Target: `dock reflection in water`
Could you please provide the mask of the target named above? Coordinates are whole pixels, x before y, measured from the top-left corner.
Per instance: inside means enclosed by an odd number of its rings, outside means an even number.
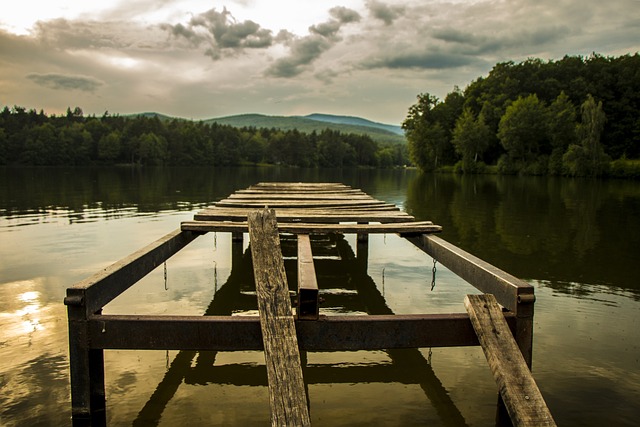
[[[416,385],[422,389],[426,407],[430,401],[432,409],[429,418],[437,416],[440,425],[453,426],[467,425],[463,416],[434,372],[428,359],[417,349],[399,349],[383,351],[335,352],[302,352],[304,378],[310,398],[310,411],[313,422],[328,418],[334,420],[335,414],[324,414],[322,403],[332,389],[314,386],[367,385],[377,383],[395,383],[399,385]],[[268,384],[266,369],[261,351],[248,357],[257,359],[251,362],[237,363],[222,353],[210,351],[180,351],[174,358],[156,389],[137,416],[133,425],[155,425],[165,421],[163,414],[180,387],[221,385],[239,387],[257,387],[263,390],[259,393],[250,393],[242,398],[240,403],[246,406],[247,420],[267,424],[269,417],[266,388]],[[324,298],[320,314],[334,313],[351,314],[393,314],[372,278],[367,273],[366,259],[358,259],[345,237],[333,234],[312,239],[314,255],[321,257],[315,263],[319,287]],[[204,315],[219,315],[244,314],[257,310],[250,248],[240,254],[242,247],[235,244],[233,267],[227,280],[216,292]],[[297,274],[295,259],[297,241],[295,237],[281,236],[281,243],[290,290],[296,290]],[[359,394],[346,392],[342,397],[343,406],[366,412],[366,405],[361,405]],[[207,393],[211,400],[211,407],[218,405],[217,394],[226,392],[218,386],[213,393]],[[420,424],[420,416],[416,412],[416,424]],[[386,411],[384,401],[379,409]],[[255,401],[255,397],[262,397],[262,402]],[[221,358],[229,362],[218,363]],[[259,414],[265,418],[253,417]],[[363,420],[369,416],[362,414]]]

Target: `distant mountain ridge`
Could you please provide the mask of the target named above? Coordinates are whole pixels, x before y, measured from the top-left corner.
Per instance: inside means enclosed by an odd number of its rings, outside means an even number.
[[[242,114],[201,120],[208,124],[216,123],[236,127],[274,128],[287,131],[296,129],[302,133],[321,132],[327,128],[344,133],[367,134],[375,141],[382,143],[407,143],[401,126],[380,123],[354,116],[347,116],[315,113],[304,116],[275,116],[259,114]],[[182,120],[186,119],[168,116],[157,112],[143,112],[127,116],[156,117],[162,121],[166,121],[174,119]]]
[[[367,134],[376,142],[393,143],[407,143],[403,132],[400,126],[384,124],[357,117],[322,114],[317,113],[304,116],[274,116],[259,114],[244,114],[208,119],[203,122],[208,123],[216,123],[239,127],[274,128],[286,131],[296,129],[301,132],[310,133],[314,131],[320,132],[328,128],[344,133]]]
[[[400,125],[395,125],[385,124],[354,116],[344,116],[315,113],[304,116],[303,117],[319,121],[340,124],[375,127],[389,131],[398,135],[405,135]]]

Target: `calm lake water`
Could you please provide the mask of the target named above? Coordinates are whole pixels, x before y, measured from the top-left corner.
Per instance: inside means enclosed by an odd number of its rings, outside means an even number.
[[[62,302],[66,288],[175,229],[198,210],[241,188],[263,181],[343,182],[396,205],[420,219],[429,219],[445,228],[440,236],[534,285],[537,294],[534,340],[533,373],[556,421],[563,426],[636,425],[640,407],[640,182],[482,176],[419,175],[416,171],[322,170],[240,168],[226,169],[4,169],[0,169],[0,426],[69,425],[70,412],[66,310]],[[480,347],[390,351],[309,353],[306,371],[313,425],[407,425],[494,426],[497,390]],[[112,425],[270,425],[265,362],[261,352],[105,351],[108,424]],[[370,240],[368,274],[344,285],[327,255],[318,269],[326,314],[464,312],[463,295],[478,292],[437,263],[436,286],[431,291],[432,259],[395,235],[375,235]],[[228,234],[204,235],[167,262],[167,279],[161,266],[106,307],[104,313],[177,314],[254,314],[255,297],[243,273],[231,274],[231,246]],[[356,241],[353,235],[326,244],[348,254]]]

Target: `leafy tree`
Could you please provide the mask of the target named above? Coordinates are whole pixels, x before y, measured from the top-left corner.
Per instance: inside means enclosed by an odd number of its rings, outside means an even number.
[[[549,173],[557,175],[561,174],[563,170],[562,166],[562,157],[569,146],[577,142],[576,124],[576,108],[563,90],[548,108],[547,114],[548,132],[552,150],[549,162]]]
[[[162,165],[168,157],[168,145],[165,138],[157,135],[153,132],[149,132],[142,135],[139,140],[139,152],[141,163],[151,165]]]
[[[243,151],[244,151],[246,160],[256,164],[263,161],[267,146],[267,141],[263,137],[260,132],[256,132],[249,136],[249,138],[246,142]]]
[[[8,162],[7,155],[8,147],[6,134],[3,128],[1,126],[0,129],[0,165],[6,165]]]
[[[55,158],[48,164],[64,164],[83,165],[88,163],[92,160],[93,146],[93,139],[90,133],[84,127],[83,123],[78,122],[70,125],[62,127],[59,132],[54,149],[56,153]]]
[[[476,118],[471,109],[467,107],[457,121],[453,133],[452,142],[456,150],[462,157],[462,167],[464,172],[470,172],[475,171],[478,157],[481,156],[488,146],[491,136],[491,132],[481,116]]]
[[[546,154],[547,145],[546,112],[544,105],[534,93],[526,97],[520,97],[507,108],[499,123],[498,136],[502,145],[506,151],[509,159],[516,162],[526,162],[534,160],[540,154]]]
[[[601,136],[606,120],[606,116],[602,109],[602,101],[596,103],[595,99],[589,94],[581,107],[581,122],[578,128],[578,132],[580,137],[580,145],[576,144],[571,145],[563,158],[563,160],[571,175],[578,176],[598,176],[604,173],[611,159],[605,153],[600,141]]]
[[[102,136],[98,143],[98,157],[102,160],[109,161],[113,161],[119,158],[121,148],[121,134],[117,131],[113,131],[108,134],[103,136]]]
[[[402,125],[407,138],[410,158],[414,164],[422,170],[432,170],[437,168],[444,152],[448,142],[446,132],[440,123],[436,121],[434,110],[438,102],[438,98],[427,93],[417,95],[418,102],[410,107],[408,114]]]

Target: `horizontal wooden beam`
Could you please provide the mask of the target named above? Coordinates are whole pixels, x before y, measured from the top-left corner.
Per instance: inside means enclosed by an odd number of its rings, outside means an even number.
[[[282,192],[264,193],[257,194],[255,193],[248,193],[236,192],[227,197],[226,200],[240,200],[265,202],[270,202],[294,200],[298,200],[302,201],[306,200],[313,201],[329,201],[344,200],[367,201],[371,202],[377,200],[370,196],[364,193],[360,194],[337,194],[334,192],[330,193],[318,194],[311,192],[281,193]]]
[[[298,209],[292,210],[286,209],[278,209],[277,213],[277,217],[279,224],[286,222],[340,223],[341,222],[369,222],[392,223],[414,221],[415,218],[403,212],[397,211],[341,210],[316,210]],[[195,221],[246,221],[248,213],[253,209],[239,208],[214,208],[201,211],[194,215]]]
[[[464,302],[474,328],[476,332],[505,405],[513,423],[514,427],[552,427],[556,425],[550,412],[511,332],[508,327],[501,310],[494,296],[490,294],[482,295],[467,295]]]
[[[274,200],[266,202],[257,200],[235,199],[225,199],[215,203],[214,207],[238,208],[250,208],[257,209],[264,208],[266,204],[271,208],[319,208],[354,207],[368,207],[387,206],[386,202],[374,200],[350,200],[348,198],[337,200]]]
[[[343,316],[320,316],[318,321],[295,321],[300,350],[311,351],[339,351],[461,346],[477,346],[479,343],[467,313],[453,314],[383,315]],[[89,345],[95,349],[196,350],[242,351],[263,349],[259,317],[255,316],[153,316],[123,315],[95,315],[90,317],[88,324]],[[515,316],[511,313],[505,313],[506,318],[511,328],[515,327]]]
[[[278,228],[280,232],[296,234],[316,234],[339,233],[350,234],[348,233],[368,234],[401,233],[405,234],[416,233],[433,233],[440,232],[443,228],[430,222],[426,221],[424,222],[414,222],[383,224],[328,224],[306,223],[280,223]],[[186,231],[205,232],[248,232],[247,221],[186,221],[181,223],[181,229]]]
[[[534,287],[528,283],[511,275],[450,243],[445,240],[433,235],[424,234],[416,236],[403,236],[408,240],[480,291],[493,294],[500,305],[516,313],[519,303],[529,304],[534,302]]]

